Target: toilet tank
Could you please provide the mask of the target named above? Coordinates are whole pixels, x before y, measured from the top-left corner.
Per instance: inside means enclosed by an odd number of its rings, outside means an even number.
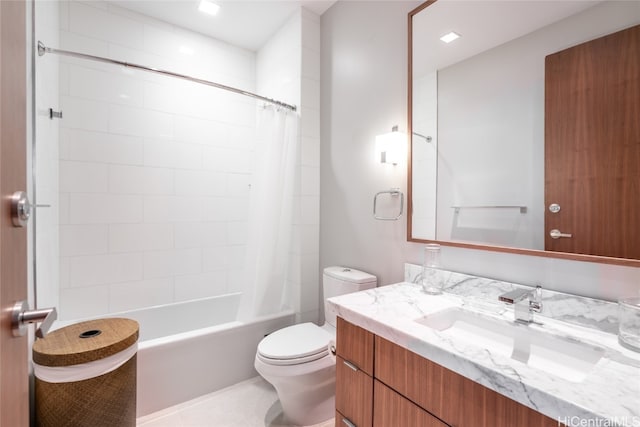
[[[376,287],[377,281],[376,276],[352,268],[337,266],[324,268],[323,275],[323,287],[325,306],[324,310],[326,322],[335,327],[336,325],[336,315],[329,310],[326,300],[332,297],[355,292]]]

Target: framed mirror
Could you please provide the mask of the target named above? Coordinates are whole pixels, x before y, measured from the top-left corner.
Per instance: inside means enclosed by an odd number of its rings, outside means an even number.
[[[640,267],[640,218],[640,92],[640,2],[616,1],[498,1],[430,0],[409,13],[409,87],[408,98],[410,146],[408,178],[408,240],[479,249]],[[591,154],[586,156],[585,141],[592,143]],[[440,39],[448,35],[454,40],[447,42]],[[611,71],[614,63],[623,71]],[[593,93],[603,94],[601,98],[592,98]],[[564,181],[555,181],[559,172]],[[598,168],[603,175],[592,174]],[[617,80],[611,78],[626,73]]]

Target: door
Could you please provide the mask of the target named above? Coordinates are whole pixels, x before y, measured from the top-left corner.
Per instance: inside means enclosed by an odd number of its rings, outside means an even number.
[[[29,420],[28,363],[28,344],[26,336],[17,338],[12,336],[10,310],[16,301],[27,300],[27,228],[17,228],[12,226],[10,198],[14,191],[26,189],[26,6],[24,1],[0,1],[0,189],[2,198],[0,208],[0,426],[5,427],[28,426]]]
[[[626,258],[640,259],[640,147],[640,25],[547,56],[545,68],[545,250]],[[552,229],[566,235],[555,239],[550,236]],[[555,213],[550,210],[552,204],[559,206]]]

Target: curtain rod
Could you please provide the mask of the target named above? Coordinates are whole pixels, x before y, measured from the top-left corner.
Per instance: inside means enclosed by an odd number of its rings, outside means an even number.
[[[243,90],[221,84],[170,71],[148,67],[140,65],[98,56],[47,47],[40,41],[38,41],[38,55],[42,56],[46,53],[53,53],[65,56],[87,59],[95,61],[113,64],[141,70],[182,79],[201,84],[214,87],[258,99],[293,111],[297,110],[296,106],[292,105]]]

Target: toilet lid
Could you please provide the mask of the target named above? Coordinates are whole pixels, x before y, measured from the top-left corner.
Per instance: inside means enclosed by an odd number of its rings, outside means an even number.
[[[265,337],[258,345],[258,354],[269,359],[285,360],[305,358],[309,356],[316,356],[314,359],[321,357],[325,354],[328,354],[328,346],[329,342],[333,337],[329,332],[312,323],[303,323],[281,329]]]

